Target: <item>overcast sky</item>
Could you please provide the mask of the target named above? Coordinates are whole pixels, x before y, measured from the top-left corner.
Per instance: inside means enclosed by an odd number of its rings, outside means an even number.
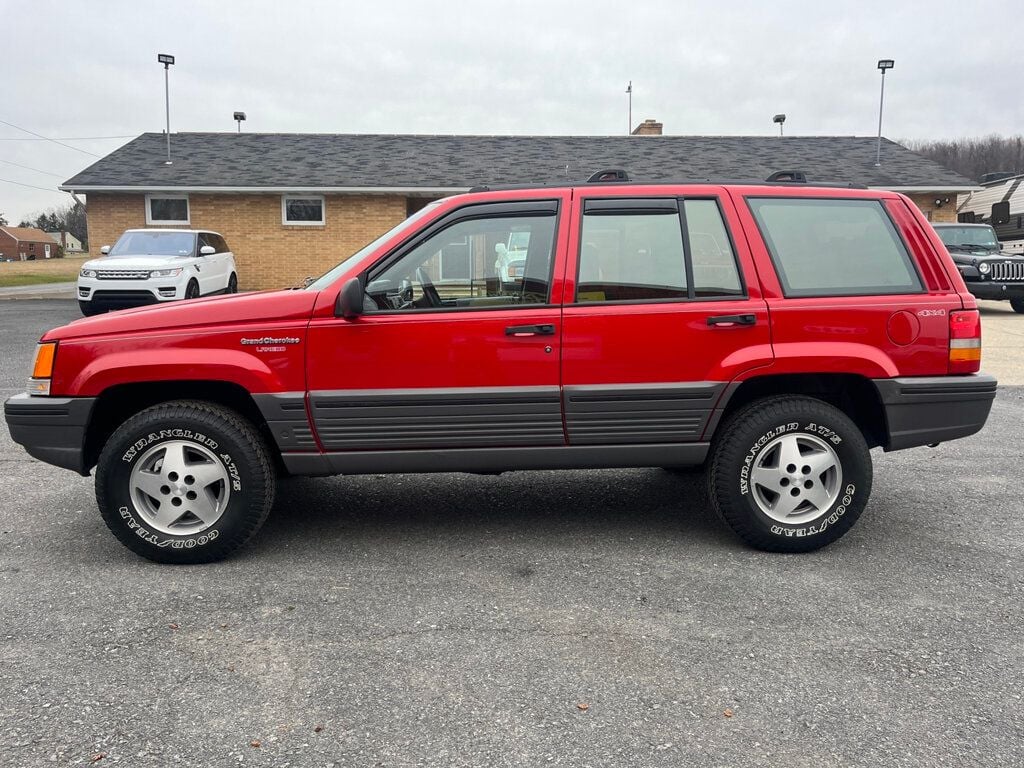
[[[171,70],[171,131],[234,131],[233,110],[249,114],[242,130],[273,132],[545,134],[624,135],[627,127],[626,82],[633,80],[633,122],[656,117],[670,134],[772,134],[772,114],[786,112],[786,135],[873,135],[877,129],[879,82],[877,58],[895,58],[896,68],[887,75],[884,134],[893,139],[942,138],[1024,132],[1024,101],[1012,87],[1019,76],[1000,41],[1001,27],[1021,13],[1020,1],[769,2],[519,1],[252,2],[189,2],[0,0],[3,52],[0,62],[0,120],[64,142],[83,151],[58,146],[0,122],[0,193],[0,210],[10,221],[69,200],[66,194],[10,184],[10,180],[51,190],[94,160],[124,143],[128,138],[83,140],[79,137],[130,137],[164,127],[163,73],[155,54],[167,51],[178,58]]]

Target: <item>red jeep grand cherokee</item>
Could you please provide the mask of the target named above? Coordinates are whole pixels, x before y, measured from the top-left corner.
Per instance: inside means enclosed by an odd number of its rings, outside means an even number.
[[[98,509],[115,535],[138,554],[162,562],[202,562],[225,557],[253,537],[272,507],[277,473],[303,475],[708,465],[710,497],[721,518],[748,544],[771,551],[809,551],[833,542],[850,529],[866,505],[872,484],[871,447],[896,450],[963,437],[982,429],[995,394],[996,380],[980,374],[980,321],[975,302],[941,242],[912,202],[897,193],[795,184],[631,184],[601,182],[554,188],[478,189],[431,204],[305,288],[199,300],[183,305],[122,311],[53,329],[41,339],[28,392],[6,401],[6,418],[13,438],[41,460],[86,474],[95,466]],[[500,255],[514,249],[524,261],[521,280],[499,279]]]

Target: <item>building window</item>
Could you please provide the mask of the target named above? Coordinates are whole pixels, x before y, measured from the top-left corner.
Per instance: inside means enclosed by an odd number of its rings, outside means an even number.
[[[187,195],[157,195],[146,195],[146,223],[152,225],[166,224],[179,225],[186,225],[190,223],[189,199]]]
[[[323,196],[297,195],[283,195],[282,200],[282,224],[287,225],[325,225],[325,201]]]

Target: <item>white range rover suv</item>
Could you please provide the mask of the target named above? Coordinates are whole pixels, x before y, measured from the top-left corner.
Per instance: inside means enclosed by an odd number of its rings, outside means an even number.
[[[237,292],[238,279],[233,255],[223,237],[216,233],[207,231],[171,229],[133,229],[124,232],[113,247],[105,246],[101,249],[102,257],[87,262],[82,266],[77,284],[79,305],[83,314],[89,316],[112,310],[218,294]]]

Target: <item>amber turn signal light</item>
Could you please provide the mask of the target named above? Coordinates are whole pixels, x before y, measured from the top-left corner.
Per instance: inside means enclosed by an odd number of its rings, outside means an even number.
[[[52,375],[57,345],[56,341],[37,344],[36,356],[32,374],[32,379],[49,379]]]

